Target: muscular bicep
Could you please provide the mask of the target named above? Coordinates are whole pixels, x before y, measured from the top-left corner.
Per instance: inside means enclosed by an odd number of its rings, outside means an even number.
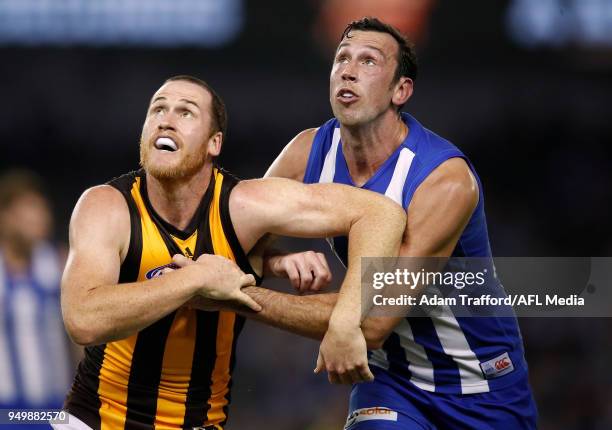
[[[99,186],[85,192],[75,207],[70,224],[69,239],[70,247],[66,266],[62,280],[62,306],[65,314],[78,309],[78,304],[86,299],[88,291],[98,286],[117,283],[121,261],[126,252],[130,233],[129,214],[126,202],[118,191],[108,186]]]
[[[270,166],[263,177],[281,177],[295,180],[302,181],[304,176],[307,163],[312,144],[317,131],[316,127],[302,131],[293,139],[286,146]]]
[[[306,185],[290,180],[278,178],[267,178],[258,180],[244,181],[237,185],[230,197],[230,212],[235,231],[244,249],[248,251],[264,234],[269,233],[285,236],[302,237],[323,237],[347,234],[353,224],[367,213],[377,212],[389,222],[403,222],[404,218],[400,207],[387,198],[374,193],[343,185],[333,184],[318,184]]]
[[[408,208],[407,227],[400,255],[407,256],[431,256],[446,257],[451,255],[478,202],[479,191],[477,181],[465,161],[460,158],[453,158],[444,162],[429,175],[417,189]]]
[[[408,209],[407,226],[400,252],[400,256],[447,257],[451,255],[478,202],[479,192],[477,182],[464,160],[459,158],[453,158],[443,163],[429,175],[416,191]],[[362,329],[371,348],[380,348],[389,335],[403,319],[403,317],[369,317],[363,322]],[[406,316],[411,310],[411,306],[405,306]]]

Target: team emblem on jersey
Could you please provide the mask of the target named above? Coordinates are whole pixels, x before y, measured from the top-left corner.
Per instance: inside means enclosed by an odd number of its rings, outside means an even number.
[[[163,275],[163,270],[167,268],[173,269],[177,269],[180,267],[174,263],[170,263],[165,265],[152,269],[145,274],[146,278],[149,279]]]
[[[397,412],[385,407],[372,407],[368,408],[364,408],[355,410],[348,416],[344,429],[347,430],[353,427],[356,423],[364,421],[375,420],[397,421]]]

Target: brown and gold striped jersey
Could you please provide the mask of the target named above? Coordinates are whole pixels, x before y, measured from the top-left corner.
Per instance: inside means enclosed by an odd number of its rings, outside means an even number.
[[[244,323],[244,319],[232,312],[208,312],[182,307],[148,327],[125,339],[85,348],[85,355],[78,368],[74,383],[65,403],[65,409],[95,429],[170,429],[212,426],[221,430],[227,419],[230,399],[231,375],[234,366],[236,341]],[[247,273],[251,273],[259,279],[253,270],[236,237],[229,214],[229,195],[237,180],[222,170],[214,168],[210,184],[189,226],[182,232],[162,219],[152,207],[147,197],[146,176],[143,170],[124,175],[108,183],[123,194],[128,204],[131,223],[131,234],[128,252],[121,266],[118,289],[122,283],[142,281],[160,274],[162,268],[170,263],[172,254],[181,253],[194,259],[204,253],[217,254],[233,260]]]

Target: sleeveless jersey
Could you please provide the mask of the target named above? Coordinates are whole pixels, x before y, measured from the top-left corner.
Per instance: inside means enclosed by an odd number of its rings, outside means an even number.
[[[502,388],[512,384],[527,375],[521,336],[515,316],[493,317],[455,317],[450,307],[445,307],[439,317],[405,317],[387,339],[382,348],[369,353],[369,364],[382,368],[398,382],[409,382],[427,391],[456,394],[482,393]],[[479,183],[479,201],[453,252],[453,257],[479,257],[492,258],[486,223],[482,186],[473,166],[462,152],[451,143],[425,128],[410,115],[402,113],[402,117],[409,129],[408,137],[361,188],[385,194],[407,210],[416,189],[436,167],[450,158],[459,157],[466,161]],[[352,180],[343,154],[339,122],[333,118],[318,129],[313,142],[304,178],[304,183],[333,182],[355,186]],[[346,265],[347,237],[336,237],[330,242],[335,251]],[[491,366],[503,359],[503,372]],[[492,288],[504,293],[500,285]]]
[[[236,341],[244,323],[244,319],[232,312],[208,312],[182,307],[128,338],[87,348],[65,405],[68,411],[94,429],[166,429],[189,428],[212,425],[221,430],[227,419],[230,399],[231,375],[234,366]],[[145,171],[129,173],[108,183],[123,194],[128,204],[131,222],[131,234],[128,252],[120,270],[119,283],[142,281],[160,275],[161,270],[170,263],[172,255],[181,253],[194,259],[204,253],[217,254],[235,261],[245,273],[250,273],[260,280],[251,267],[236,237],[229,215],[229,195],[238,180],[215,167],[210,184],[189,226],[183,232],[166,222],[156,213],[147,197]]]

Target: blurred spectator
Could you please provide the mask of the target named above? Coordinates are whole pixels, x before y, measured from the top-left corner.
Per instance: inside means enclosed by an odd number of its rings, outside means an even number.
[[[35,174],[27,171],[10,171],[0,177],[0,408],[61,408],[70,380],[72,365],[67,339],[62,323],[59,299],[59,287],[63,260],[57,249],[48,242],[52,228],[52,216],[49,203],[43,192],[41,181]]]

